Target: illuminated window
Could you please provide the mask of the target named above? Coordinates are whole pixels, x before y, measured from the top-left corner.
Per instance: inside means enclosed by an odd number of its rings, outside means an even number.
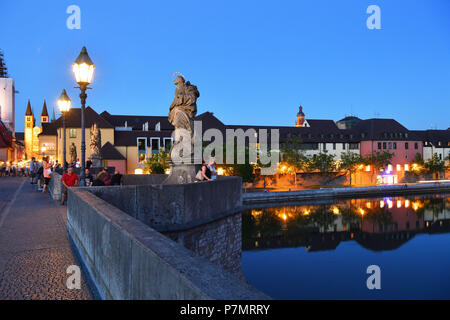
[[[147,138],[137,138],[137,142],[138,158],[138,163],[142,164],[146,161],[147,155]]]
[[[151,148],[151,152],[152,154],[157,153],[159,153],[160,149],[160,139],[158,138],[150,138]]]
[[[170,150],[172,146],[173,142],[172,138],[164,138],[163,140],[164,144],[164,148],[167,153],[171,151]]]
[[[409,171],[409,166],[410,165],[406,164],[404,166],[404,171]]]
[[[398,164],[397,163],[396,168],[397,171],[401,171],[401,166],[402,165]]]
[[[70,128],[69,131],[69,138],[76,138],[76,129],[74,128]]]

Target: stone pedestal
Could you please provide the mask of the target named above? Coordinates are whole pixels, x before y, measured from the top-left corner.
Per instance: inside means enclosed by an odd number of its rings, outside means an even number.
[[[92,163],[92,167],[100,167],[102,166],[102,162],[101,157],[92,156],[91,159]]]
[[[169,176],[166,180],[164,180],[162,184],[180,184],[191,183],[196,181],[195,177],[197,173],[201,168],[201,161],[197,161],[193,160],[191,164],[179,163],[174,162],[171,160],[169,160],[169,164],[171,168],[171,172]],[[200,164],[194,164],[199,162]]]

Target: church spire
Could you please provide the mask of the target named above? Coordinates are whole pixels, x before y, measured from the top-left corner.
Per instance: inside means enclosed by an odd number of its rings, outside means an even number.
[[[48,114],[46,103],[46,101],[44,98],[44,102],[43,107],[41,114],[41,118],[43,116],[48,116],[46,117],[50,116]]]
[[[31,107],[30,100],[29,98],[26,111],[25,115],[28,116],[33,116],[33,113]]]
[[[44,103],[43,108],[41,114],[41,124],[44,123],[48,123],[49,121],[49,117],[46,104],[46,100],[44,100]]]

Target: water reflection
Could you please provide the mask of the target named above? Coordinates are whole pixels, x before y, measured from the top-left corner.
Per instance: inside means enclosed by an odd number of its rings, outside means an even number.
[[[296,247],[302,246],[308,251],[335,250],[342,241],[355,241],[363,247],[375,251],[392,250],[398,248],[420,233],[450,233],[450,198],[445,195],[436,195],[432,196],[390,197],[371,199],[358,199],[318,204],[263,208],[256,208],[243,212],[242,220],[243,236],[243,250]]]

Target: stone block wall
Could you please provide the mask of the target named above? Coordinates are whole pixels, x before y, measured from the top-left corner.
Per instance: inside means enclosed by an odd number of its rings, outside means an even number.
[[[53,172],[51,176],[51,179],[48,188],[48,190],[53,200],[61,200],[62,191],[63,189],[63,185],[61,180],[62,176],[59,174],[55,172]]]
[[[205,224],[186,230],[174,232],[162,232],[167,236],[195,253],[220,266],[245,281],[241,266],[242,250],[242,213],[238,213],[219,220]]]
[[[237,300],[247,299],[256,300],[270,298],[221,268],[214,265],[158,232],[96,196],[84,188],[70,188],[68,202],[68,229],[72,240],[83,262],[87,268],[101,296],[106,299],[224,299]]]
[[[217,219],[229,214],[242,205],[242,195],[241,191],[242,181],[240,177],[225,177],[212,182],[203,182],[175,185],[163,185],[159,184],[149,185],[125,186],[95,187],[89,188],[92,193],[144,223],[149,226],[158,230],[178,229],[191,227]]]

